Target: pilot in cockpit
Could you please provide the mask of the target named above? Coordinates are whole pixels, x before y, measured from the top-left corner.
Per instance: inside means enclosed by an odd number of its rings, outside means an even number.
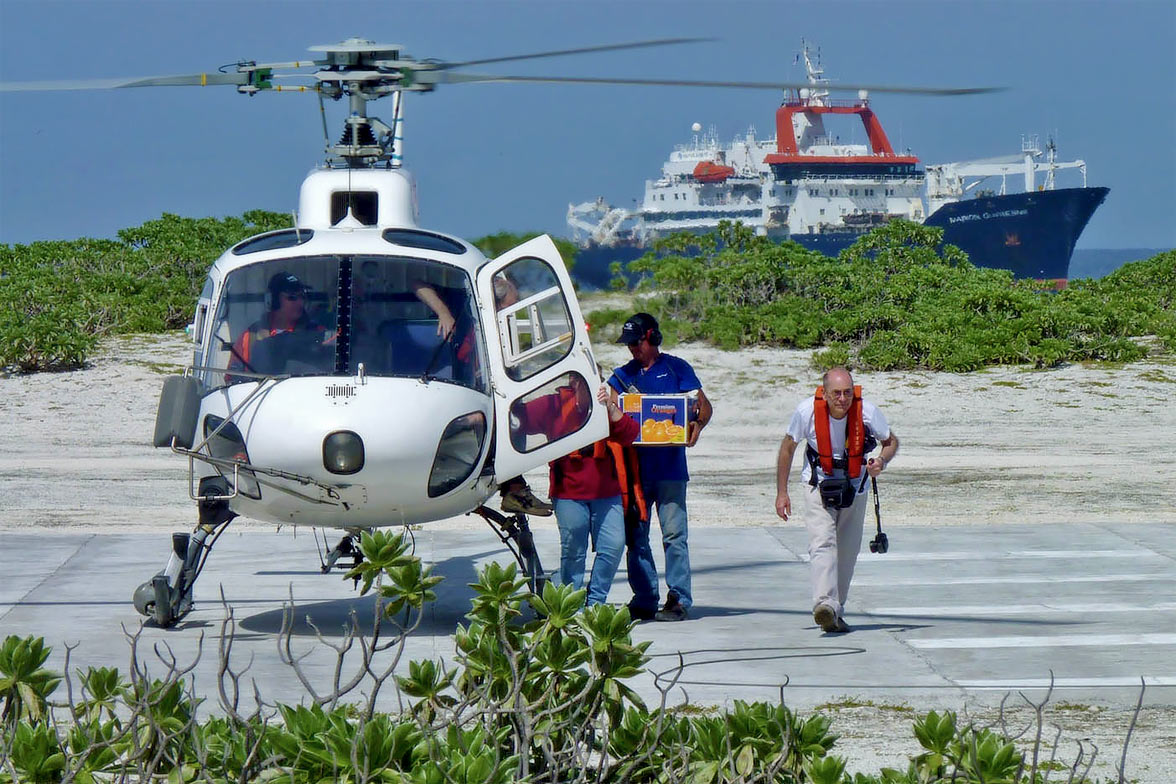
[[[232,346],[229,370],[278,375],[296,371],[300,368],[311,372],[320,371],[333,362],[331,347],[335,340],[335,334],[328,334],[326,327],[312,320],[306,310],[308,289],[297,276],[287,272],[277,272],[270,278],[267,288],[267,312],[236,338]]]

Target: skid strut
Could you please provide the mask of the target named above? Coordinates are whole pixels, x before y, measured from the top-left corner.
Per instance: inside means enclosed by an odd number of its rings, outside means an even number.
[[[189,613],[193,606],[193,589],[196,580],[203,569],[214,543],[237,515],[229,509],[228,504],[222,500],[202,500],[199,504],[199,521],[192,533],[177,532],[172,534],[172,551],[164,569],[136,589],[133,595],[133,603],[139,613],[153,620],[160,627],[171,627]],[[215,485],[218,478],[207,478],[201,482],[202,496],[224,495],[224,488]]]
[[[528,581],[530,590],[537,595],[541,595],[544,586],[548,580],[546,573],[543,569],[526,515],[519,513],[509,516],[483,505],[472,511],[483,517],[515,557]]]

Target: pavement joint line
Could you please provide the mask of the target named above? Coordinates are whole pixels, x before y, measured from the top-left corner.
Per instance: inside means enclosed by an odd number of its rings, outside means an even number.
[[[1077,635],[1035,636],[1006,636],[959,638],[937,638],[906,640],[906,644],[917,649],[978,649],[993,648],[1123,646],[1156,645],[1165,646],[1176,645],[1176,634],[1166,633],[1152,634],[1099,634]]]
[[[41,589],[45,584],[49,582],[72,561],[96,538],[99,534],[87,534],[72,553],[62,560],[60,564],[27,592],[16,602],[10,604],[8,608],[0,617],[0,621],[4,620],[15,608],[24,604],[27,599]]]
[[[1128,536],[1121,530],[1114,530],[1111,525],[1106,523],[1097,522],[1092,525],[1098,529],[1108,534],[1135,546],[1151,550],[1156,553],[1159,557],[1164,558],[1170,561],[1176,562],[1176,555],[1155,550],[1151,545],[1138,539],[1134,539]]]

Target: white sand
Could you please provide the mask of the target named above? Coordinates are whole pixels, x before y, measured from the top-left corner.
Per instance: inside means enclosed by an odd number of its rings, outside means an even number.
[[[1165,359],[1118,367],[1073,365],[1046,371],[1011,366],[969,374],[913,372],[857,374],[867,396],[882,408],[902,443],[900,455],[879,481],[885,521],[902,525],[931,525],[1091,521],[1109,523],[1176,521],[1176,483],[1160,479],[1176,476],[1176,361]],[[194,509],[186,494],[187,461],[150,446],[161,378],[191,360],[191,348],[180,335],[112,339],[84,371],[0,376],[0,530],[36,528],[171,529],[194,523]],[[774,462],[779,442],[795,404],[820,382],[806,352],[753,348],[729,353],[698,344],[671,349],[694,365],[715,408],[714,419],[690,454],[692,526],[774,525]],[[608,369],[628,359],[626,348],[603,342],[597,346],[598,360]],[[537,490],[546,491],[546,469],[528,475]],[[443,526],[482,525],[467,518],[456,518]]]

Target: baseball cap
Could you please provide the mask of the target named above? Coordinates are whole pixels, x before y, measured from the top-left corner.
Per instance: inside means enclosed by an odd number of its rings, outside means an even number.
[[[658,322],[651,314],[641,312],[633,315],[625,322],[616,343],[632,345],[647,337],[651,330],[658,330]]]
[[[269,283],[269,290],[276,295],[282,293],[301,293],[305,291],[307,287],[303,284],[299,278],[291,273],[280,272],[272,276]]]

